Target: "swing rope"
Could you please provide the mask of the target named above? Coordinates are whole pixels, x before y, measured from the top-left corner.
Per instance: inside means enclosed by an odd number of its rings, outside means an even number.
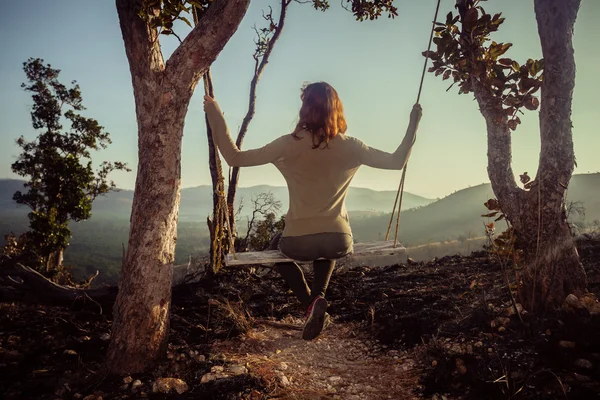
[[[386,242],[388,239],[396,208],[398,208],[395,231],[394,243],[393,247],[396,248],[397,246],[398,233],[400,220],[401,208],[403,198],[405,178],[408,162],[408,160],[403,169],[400,182],[396,196],[388,227],[385,238]],[[428,45],[428,49],[423,68],[417,97],[416,104],[420,103],[420,99],[424,82],[425,75],[429,58],[429,52],[431,49],[432,40],[439,11],[441,0],[437,0],[437,4],[435,13],[432,24]]]

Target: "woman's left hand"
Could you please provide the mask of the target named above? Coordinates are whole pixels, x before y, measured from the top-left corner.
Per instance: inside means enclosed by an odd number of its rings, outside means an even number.
[[[204,105],[215,103],[215,99],[210,96],[206,94],[204,96]]]

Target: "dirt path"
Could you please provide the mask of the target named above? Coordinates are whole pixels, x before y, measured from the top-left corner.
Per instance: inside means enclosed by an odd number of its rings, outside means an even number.
[[[301,331],[288,327],[279,327],[268,324],[261,324],[244,335],[215,345],[212,350],[220,352],[230,361],[245,366],[249,372],[263,378],[273,391],[270,398],[303,399],[417,399],[413,392],[417,384],[419,374],[409,353],[389,350],[368,338],[352,323],[337,324],[333,322],[320,337],[313,341],[305,341],[301,339]],[[289,318],[281,322],[298,326],[302,325],[300,320]]]

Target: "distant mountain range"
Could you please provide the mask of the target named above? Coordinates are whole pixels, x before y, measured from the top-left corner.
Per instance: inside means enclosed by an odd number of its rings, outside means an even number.
[[[179,215],[180,221],[205,221],[207,216],[212,213],[212,186],[203,185],[196,187],[182,189]],[[350,187],[346,202],[348,211],[390,212],[396,195],[396,191],[377,191],[369,189]],[[129,219],[130,215],[133,197],[133,190],[121,190],[97,198],[93,204],[92,219],[103,218],[122,218]],[[236,202],[243,201],[242,216],[248,215],[252,212],[250,200],[261,193],[270,192],[282,203],[281,213],[285,213],[289,204],[287,187],[261,185],[250,187],[239,187]],[[0,215],[7,213],[27,213],[27,208],[17,206],[12,199],[13,194],[18,190],[23,190],[23,180],[0,180]],[[408,209],[429,204],[434,200],[408,193],[404,193],[402,209]]]
[[[482,214],[487,213],[484,203],[489,199],[495,197],[490,184],[483,184],[458,191],[446,197],[422,207],[409,210],[402,211],[399,237],[404,244],[412,246],[427,243],[456,239],[460,236],[475,237],[484,235]],[[567,195],[567,202],[579,202],[585,209],[585,218],[572,214],[571,219],[576,222],[590,223],[594,221],[600,220],[600,173],[574,175],[570,183]],[[390,218],[389,214],[364,218],[357,218],[351,219],[351,223],[355,237],[361,241],[383,240]]]
[[[495,197],[489,183],[458,191],[437,201],[406,193],[401,216],[399,235],[400,242],[408,247],[431,243],[484,236],[483,222],[487,219],[480,217],[487,211],[483,204],[489,199]],[[71,225],[73,236],[65,255],[65,262],[73,267],[77,276],[88,276],[97,270],[101,271],[99,282],[115,283],[121,266],[122,245],[127,246],[130,214],[133,192],[127,190],[107,195],[94,202],[93,215],[90,221]],[[185,263],[190,255],[207,251],[209,240],[205,217],[211,213],[211,190],[207,185],[182,190],[182,195],[176,252],[176,263]],[[355,240],[362,242],[384,240],[396,191],[379,191],[351,187],[346,201]],[[589,224],[600,219],[600,174],[573,175],[568,192],[568,201],[580,203],[585,209],[585,217],[572,216],[573,220]],[[13,193],[22,188],[22,181],[0,179],[0,236],[11,232],[20,233],[27,229],[26,207],[17,207],[12,200]],[[240,188],[238,197],[248,200],[260,193],[270,191],[283,203],[282,212],[287,209],[287,188],[264,185],[247,188]],[[246,202],[245,211],[249,213],[250,203]],[[394,237],[394,224],[389,239]]]

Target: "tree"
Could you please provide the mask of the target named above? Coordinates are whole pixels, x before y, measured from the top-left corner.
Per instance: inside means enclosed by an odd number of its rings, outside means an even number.
[[[263,73],[269,61],[270,56],[283,30],[289,5],[292,0],[281,0],[280,14],[276,22],[273,17],[273,13],[271,9],[269,13],[263,13],[263,17],[268,22],[268,27],[260,29],[254,28],[256,33],[256,38],[255,42],[256,46],[253,56],[254,62],[254,73],[250,83],[250,88],[248,109],[243,119],[236,141],[236,145],[241,148],[250,124],[254,116],[256,109],[257,87]],[[240,170],[239,166],[231,169],[227,193],[227,202],[229,225],[233,233],[235,231],[236,222],[235,219],[235,197],[238,186]]]
[[[261,251],[267,249],[271,240],[275,234],[283,231],[285,219],[283,215],[277,222],[276,214],[281,208],[281,202],[270,192],[264,192],[251,199],[253,211],[251,216],[247,221],[247,230],[244,238],[238,238],[236,245],[236,251],[243,249],[254,251]]]
[[[143,371],[153,365],[165,351],[168,337],[173,267],[180,196],[181,149],[184,121],[192,94],[199,80],[236,30],[248,7],[250,0],[185,1],[141,0],[115,0],[126,52],[131,71],[138,125],[138,168],[131,215],[129,240],[120,278],[119,291],[113,312],[114,319],[111,342],[108,349],[107,364],[110,371],[123,374]],[[184,39],[166,63],[163,59],[158,34],[171,34],[174,20],[185,19],[183,15],[195,5],[199,6],[198,23]]]
[[[138,125],[138,167],[130,223],[130,235],[121,273],[119,291],[113,312],[113,330],[107,358],[108,369],[115,373],[132,373],[142,371],[152,366],[165,351],[168,339],[172,275],[180,194],[181,148],[184,121],[195,86],[236,30],[251,0],[116,0],[117,11],[132,78]],[[159,35],[178,35],[173,32],[174,21],[181,20],[191,25],[185,14],[195,10],[199,21],[165,63],[161,52]],[[377,18],[383,11],[392,17],[396,12],[391,0],[346,0],[358,19]],[[314,7],[323,10],[330,6],[327,1],[313,0]]]
[[[438,23],[435,40],[438,50],[423,54],[434,60],[430,71],[447,79],[452,78],[459,87],[459,93],[473,93],[487,126],[488,148],[488,172],[493,190],[498,200],[486,203],[494,216],[501,211],[499,218],[506,217],[512,226],[517,255],[522,254],[516,261],[523,264],[525,270],[519,277],[521,301],[532,311],[560,305],[568,294],[580,295],[586,291],[587,279],[579,258],[567,219],[565,203],[566,192],[575,164],[570,116],[575,74],[575,65],[572,41],[573,30],[581,0],[535,0],[534,7],[543,56],[542,60],[530,60],[522,64],[504,56],[512,44],[490,42],[489,35],[498,30],[504,19],[501,14],[489,15],[480,5],[480,0],[460,0],[457,5],[459,15],[448,14],[445,23]],[[526,172],[521,175],[522,188],[517,185],[511,165],[511,131],[515,131],[520,123],[518,115],[524,109],[535,110],[539,107],[541,146],[537,175],[533,181]],[[541,89],[541,102],[534,94]]]
[[[212,136],[212,130],[205,116],[207,131],[209,155],[209,166],[213,188],[213,217],[206,218],[210,234],[209,265],[208,271],[213,274],[218,272],[222,266],[223,255],[227,253],[231,246],[235,246],[236,226],[234,205],[236,191],[238,186],[240,167],[234,167],[230,170],[227,194],[225,199],[225,185],[220,158]],[[249,105],[236,140],[236,145],[240,148],[254,114],[256,106],[256,94],[258,83],[267,64],[271,53],[284,27],[287,10],[292,0],[281,0],[281,6],[279,18],[275,21],[271,7],[268,13],[263,13],[263,18],[268,22],[268,27],[260,29],[254,28],[257,37],[255,41],[256,47],[253,56],[255,63],[253,76],[250,83]],[[204,76],[205,93],[214,98],[214,89],[210,69]]]
[[[114,182],[106,180],[113,170],[129,170],[125,163],[104,161],[96,172],[92,169],[91,152],[106,148],[111,142],[109,133],[94,119],[82,116],[79,112],[84,110],[80,88],[74,80],[70,88],[58,81],[60,70],[52,68],[50,64],[45,65],[44,60],[31,58],[23,64],[28,83],[21,86],[31,94],[34,102],[31,114],[33,128],[42,131],[33,141],[28,141],[22,136],[16,141],[22,152],[11,167],[13,172],[29,179],[25,184],[28,192],[17,191],[12,198],[18,203],[27,205],[31,210],[28,216],[30,221],[30,231],[23,236],[22,253],[36,254],[27,260],[38,264],[31,265],[50,278],[57,278],[66,272],[63,267],[63,254],[71,237],[69,221],[79,222],[91,218],[92,203],[95,198],[116,189]],[[63,118],[70,123],[70,130],[63,131]],[[68,272],[65,279],[70,280]]]

